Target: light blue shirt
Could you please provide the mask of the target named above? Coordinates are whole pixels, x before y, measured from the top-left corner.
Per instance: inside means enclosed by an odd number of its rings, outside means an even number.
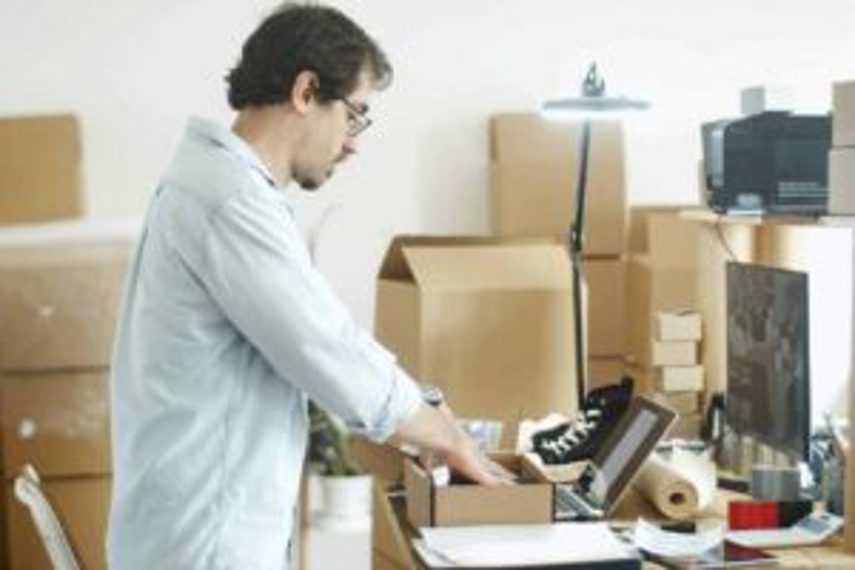
[[[119,570],[184,569],[287,569],[288,546],[307,438],[307,395],[373,439],[382,441],[413,415],[422,401],[417,387],[392,356],[357,325],[313,265],[286,198],[250,146],[229,131],[202,120],[192,118],[176,155],[150,203],[145,225],[129,274],[113,357],[112,392],[114,479],[108,541],[109,567]]]

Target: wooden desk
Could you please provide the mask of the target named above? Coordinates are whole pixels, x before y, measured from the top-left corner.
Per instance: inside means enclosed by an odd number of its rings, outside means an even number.
[[[389,493],[377,485],[374,497],[374,526],[372,530],[372,570],[426,570],[416,556],[411,544],[412,538],[418,534],[407,519],[405,499],[401,493]],[[842,539],[838,538],[823,547],[770,550],[779,560],[780,567],[791,570],[834,569],[855,569],[855,555],[847,554],[842,547]],[[614,516],[615,521],[625,521],[628,526],[640,516],[650,520],[661,519],[661,515],[646,501],[635,494],[630,494],[621,503]],[[721,520],[725,516],[727,501],[735,496],[726,492],[721,492],[713,505],[701,515],[701,519],[712,519]],[[642,566],[644,570],[658,570],[664,567],[654,563],[646,562]]]

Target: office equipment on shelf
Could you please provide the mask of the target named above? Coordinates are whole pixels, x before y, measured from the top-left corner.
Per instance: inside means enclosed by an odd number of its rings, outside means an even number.
[[[786,528],[742,530],[733,530],[726,533],[726,538],[735,543],[746,546],[761,548],[780,548],[819,545],[843,528],[844,521],[842,517],[827,512],[815,512],[805,517],[794,525]]]
[[[797,461],[807,461],[811,426],[808,325],[808,275],[804,273],[757,265],[728,262],[726,267],[727,367],[726,427],[738,435],[747,435]]]
[[[709,208],[722,213],[756,213],[821,214],[826,212],[828,201],[828,154],[831,144],[831,119],[829,115],[817,116],[795,115],[788,112],[770,111],[742,118],[714,121],[702,125],[702,134],[706,199]]]
[[[426,528],[421,529],[422,539],[414,541],[415,549],[430,568],[508,568],[543,567],[625,570],[641,569],[640,558],[630,546],[618,539],[605,523],[576,523],[571,524],[515,525],[498,525]]]
[[[554,520],[594,520],[609,516],[639,472],[642,466],[677,417],[674,412],[642,397],[636,397],[617,425],[577,481],[556,484]]]

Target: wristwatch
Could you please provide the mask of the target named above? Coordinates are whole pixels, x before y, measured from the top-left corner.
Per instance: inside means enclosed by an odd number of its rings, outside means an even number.
[[[445,400],[444,395],[441,389],[434,385],[423,383],[419,385],[424,402],[429,405],[436,408],[440,407]]]

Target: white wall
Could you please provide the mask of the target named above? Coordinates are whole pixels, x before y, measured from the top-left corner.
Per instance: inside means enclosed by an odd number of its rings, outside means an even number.
[[[690,202],[696,199],[699,122],[737,114],[739,88],[764,82],[792,85],[802,110],[828,110],[830,81],[855,77],[855,36],[851,31],[852,2],[846,0],[788,3],[770,0],[648,0],[643,2],[558,0],[341,0],[333,2],[361,22],[384,45],[396,68],[396,84],[374,102],[375,127],[361,141],[361,155],[343,167],[320,195],[301,200],[300,219],[307,228],[331,205],[339,205],[323,227],[318,262],[362,324],[372,325],[374,273],[390,236],[403,232],[477,233],[487,231],[487,118],[496,111],[536,109],[543,99],[572,93],[591,59],[600,62],[614,92],[646,96],[655,106],[627,126],[628,187],[632,202]],[[236,59],[242,40],[275,1],[127,0],[115,1],[3,0],[0,27],[0,114],[75,111],[83,122],[88,211],[95,217],[139,215],[189,116],[198,114],[230,122],[222,78]]]

